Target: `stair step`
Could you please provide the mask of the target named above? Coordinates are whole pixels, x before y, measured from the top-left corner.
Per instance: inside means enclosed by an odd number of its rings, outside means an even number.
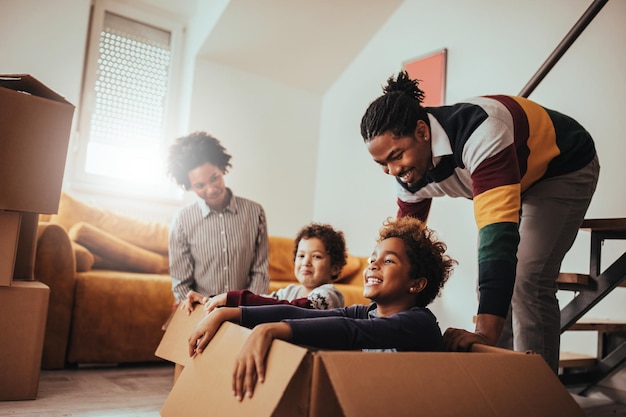
[[[588,274],[568,273],[560,273],[556,280],[557,286],[559,290],[580,291],[590,287],[590,282],[592,282]]]
[[[590,367],[596,365],[597,359],[596,357],[589,355],[582,354],[569,352],[560,352],[559,363],[559,367],[562,368]]]
[[[610,320],[582,319],[572,325],[568,330],[577,331],[595,331],[607,333],[626,333],[626,322]]]

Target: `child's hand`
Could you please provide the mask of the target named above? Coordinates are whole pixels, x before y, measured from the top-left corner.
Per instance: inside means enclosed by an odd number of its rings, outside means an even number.
[[[265,378],[265,361],[272,342],[275,339],[288,340],[291,336],[291,327],[286,323],[281,322],[277,323],[270,323],[257,325],[247,339],[236,360],[232,383],[233,394],[240,402],[245,397],[252,398],[257,381],[263,383]]]
[[[212,339],[223,322],[228,321],[238,323],[241,317],[241,313],[240,308],[236,307],[231,308],[221,308],[209,314],[202,318],[193,331],[188,340],[189,348],[189,356],[191,357],[201,353]]]
[[[216,308],[221,307],[226,305],[227,295],[227,293],[223,293],[221,294],[220,294],[210,298],[204,305],[205,312],[208,314]]]
[[[185,300],[180,303],[180,308],[186,311],[188,316],[192,313],[195,307],[195,304],[203,304],[203,302],[206,297],[204,297],[200,294],[194,291],[189,291]]]

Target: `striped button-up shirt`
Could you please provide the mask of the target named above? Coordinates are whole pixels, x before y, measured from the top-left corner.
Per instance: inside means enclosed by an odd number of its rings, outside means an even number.
[[[174,218],[169,233],[169,258],[173,292],[176,299],[182,302],[191,289],[206,296],[210,296],[233,290],[247,289],[257,294],[267,293],[269,286],[268,263],[268,238],[265,214],[261,205],[250,200],[233,195],[227,207],[221,212],[211,210],[203,200],[181,209]]]

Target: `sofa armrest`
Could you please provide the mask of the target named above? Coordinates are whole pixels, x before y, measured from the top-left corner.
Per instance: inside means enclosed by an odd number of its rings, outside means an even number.
[[[69,336],[73,304],[76,268],[74,253],[70,239],[65,229],[60,225],[44,222],[40,222],[38,226],[34,273],[35,279],[47,285],[50,289],[49,305],[42,358],[42,369],[59,369],[64,367]]]

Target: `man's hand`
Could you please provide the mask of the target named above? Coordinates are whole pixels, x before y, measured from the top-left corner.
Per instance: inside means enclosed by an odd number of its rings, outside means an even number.
[[[463,329],[447,328],[443,336],[445,347],[450,351],[460,351],[464,352],[469,351],[474,343],[488,344],[485,336],[481,334],[473,333]]]
[[[476,329],[474,333],[467,331],[463,329],[449,328],[445,331],[443,337],[445,345],[449,351],[469,351],[474,343],[478,343],[492,346],[496,345],[501,334],[504,323],[504,318],[498,316],[487,314],[480,314],[477,316]]]
[[[196,304],[203,304],[207,297],[204,297],[200,294],[194,291],[189,291],[185,300],[180,303],[180,308],[186,311],[188,316],[192,313],[194,309]]]

